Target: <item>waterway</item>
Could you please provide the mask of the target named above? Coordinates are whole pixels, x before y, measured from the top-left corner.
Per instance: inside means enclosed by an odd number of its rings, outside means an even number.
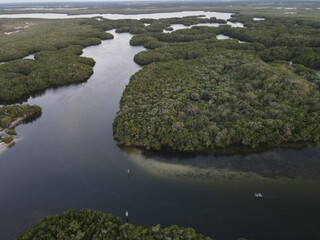
[[[178,17],[195,16],[199,16],[208,18],[213,17],[220,19],[227,20],[231,18],[232,13],[217,12],[199,11],[183,11],[179,12],[163,13],[141,14],[93,14],[71,15],[66,14],[46,13],[37,13],[15,14],[1,14],[1,18],[31,18],[54,19],[61,19],[82,18],[86,18],[101,17],[114,20],[119,19],[136,19],[149,18],[153,19],[168,18]]]
[[[317,239],[320,234],[319,224],[320,208],[320,150],[318,146],[308,145],[270,150],[261,149],[261,152],[236,154],[182,156],[178,155],[153,153],[143,154],[137,149],[122,149],[117,146],[112,135],[112,123],[119,106],[119,101],[131,75],[141,68],[133,62],[134,55],[145,49],[128,45],[131,35],[126,33],[120,34],[110,31],[116,37],[111,40],[103,41],[101,45],[88,47],[84,51],[83,56],[93,57],[96,62],[93,75],[84,85],[80,84],[48,90],[43,94],[28,100],[29,104],[39,104],[43,109],[43,115],[34,122],[19,126],[16,130],[21,137],[15,146],[0,155],[0,240],[12,240],[45,215],[60,213],[70,208],[92,208],[124,217],[125,211],[129,211],[131,223],[147,225],[160,224],[164,226],[171,224],[194,227],[199,232],[220,239],[235,239],[242,236],[254,239]],[[256,198],[252,195],[256,192],[262,193],[263,198]],[[128,168],[132,172],[129,178],[127,174]]]

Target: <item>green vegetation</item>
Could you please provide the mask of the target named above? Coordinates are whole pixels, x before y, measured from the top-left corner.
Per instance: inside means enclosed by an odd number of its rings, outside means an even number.
[[[4,106],[0,107],[0,132],[3,132],[7,134],[1,138],[0,136],[0,143],[1,141],[7,144],[8,144],[14,141],[13,135],[16,135],[16,130],[15,132],[14,127],[21,123],[26,121],[31,120],[41,115],[41,109],[39,106],[35,105],[13,105],[9,106]]]
[[[251,16],[237,15],[233,21],[244,21],[246,28],[233,28],[224,25],[218,28],[198,27],[176,31],[171,33],[147,32],[134,36],[130,43],[136,45],[152,46],[149,50],[137,54],[134,59],[139,65],[148,65],[132,77],[121,100],[120,108],[113,125],[115,138],[120,145],[141,147],[157,150],[168,149],[184,152],[196,152],[211,151],[229,146],[273,146],[281,144],[300,142],[320,142],[320,79],[308,67],[320,67],[320,55],[318,50],[320,35],[316,21],[287,18],[268,18],[264,21],[253,21]],[[239,43],[237,39],[220,41],[216,39],[216,34],[224,34],[248,43]],[[291,59],[293,64],[288,64]]]
[[[165,148],[181,151],[210,151],[228,146],[247,146],[251,147],[299,142],[319,142],[319,79],[310,68],[320,68],[319,34],[319,22],[310,18],[274,17],[260,13],[258,17],[264,17],[265,21],[254,21],[252,13],[234,15],[232,22],[242,21],[247,28],[232,28],[223,20],[192,17],[162,19],[120,20],[73,19],[69,20],[34,20],[24,23],[22,19],[17,23],[28,26],[17,33],[0,38],[0,61],[10,61],[0,66],[0,102],[7,103],[17,101],[49,87],[85,81],[93,73],[94,60],[80,57],[83,47],[100,43],[101,39],[112,39],[112,35],[104,32],[115,28],[117,32],[128,32],[136,35],[130,41],[130,45],[142,45],[149,49],[136,55],[134,59],[139,65],[148,65],[132,78],[121,101],[121,108],[114,122],[114,137],[120,145],[137,146],[159,150]],[[172,24],[181,24],[188,26],[198,23],[220,23],[224,25],[216,28],[198,27],[166,33],[161,32]],[[219,34],[229,35],[232,39],[220,41],[215,38]],[[29,54],[35,54],[35,60],[20,59]],[[7,27],[14,23],[6,21]],[[238,40],[246,42],[240,44]]]
[[[86,81],[90,77],[93,72],[94,60],[90,58],[80,57],[83,48],[92,45],[100,44],[101,40],[112,39],[114,35],[104,32],[107,30],[135,25],[140,26],[144,26],[142,22],[135,20],[109,21],[111,20],[99,21],[92,19],[51,20],[29,19],[0,19],[0,62],[6,63],[0,65],[0,104],[16,103],[40,91],[44,91],[47,88]],[[19,105],[5,106],[0,108],[0,130],[4,129],[7,135],[2,138],[2,141],[8,143],[13,140],[12,135],[16,134],[14,129],[8,129],[9,127],[14,128],[11,123],[20,120],[13,125],[17,125],[22,121],[31,118],[39,116],[41,112],[41,108],[37,106]],[[21,59],[30,54],[35,54],[34,59]]]
[[[108,20],[98,21],[94,19],[49,20],[43,20],[35,19],[30,21],[22,20],[4,20],[0,21],[0,25],[8,29],[9,25],[20,28],[11,35],[0,37],[0,61],[8,63],[0,65],[0,103],[13,103],[26,98],[35,93],[51,87],[86,81],[93,72],[94,60],[80,56],[84,47],[99,44],[102,40],[114,38],[113,36],[105,31],[115,28],[117,32],[129,32],[133,34],[138,34],[152,32],[162,32],[163,28],[175,23],[187,25],[206,22],[219,22],[216,18],[206,19],[201,19],[194,17],[188,17],[184,18],[173,18],[154,21],[146,19],[140,21],[136,20]],[[148,48],[156,48],[162,46],[158,41],[148,43]],[[35,60],[27,59],[20,59],[30,54],[35,54]],[[143,22],[150,22],[151,26],[145,27]]]
[[[82,82],[88,79],[93,72],[92,67],[94,63],[93,59],[80,57],[71,53],[67,50],[63,50],[57,51],[50,51],[37,53],[34,60],[27,59],[25,60],[15,60],[0,66],[0,102],[13,102],[19,99],[30,96],[31,94],[45,89],[49,87],[62,85],[77,82]]]
[[[164,228],[162,228],[158,225],[150,227],[136,226],[122,221],[121,218],[117,218],[109,214],[94,210],[85,209],[78,212],[70,210],[59,216],[51,216],[43,219],[42,221],[18,238],[18,240],[30,240],[35,239],[39,240],[56,239],[67,240],[71,239],[84,240],[112,239],[113,240],[134,240],[138,239],[153,240],[174,239],[179,240],[210,240],[211,238],[202,236],[201,234],[197,234],[192,228],[181,228],[175,225]]]
[[[28,120],[41,114],[41,109],[39,106],[35,105],[13,105],[9,106],[4,106],[0,107],[0,128],[4,129],[9,128],[12,123],[18,119],[21,118]],[[7,133],[11,135],[15,135],[13,131],[14,130],[8,130],[8,132]]]
[[[13,141],[13,137],[10,135],[8,135],[6,136],[1,139],[0,140],[5,143],[8,144],[12,142]]]
[[[56,86],[78,82],[82,82],[88,79],[93,72],[92,68],[96,62],[92,59],[81,57],[83,47],[100,43],[102,39],[109,39],[113,37],[111,34],[103,32],[105,26],[98,27],[89,24],[95,20],[90,19],[86,20],[32,20],[32,22],[25,22],[26,28],[9,36],[4,36],[0,38],[0,61],[10,61],[0,66],[0,103],[14,102],[27,97],[34,93],[44,90],[49,87]],[[30,54],[35,54],[35,60],[27,59],[19,59]]]
[[[6,131],[6,134],[13,136],[13,135],[17,135],[16,131],[13,129],[6,129],[5,133]]]

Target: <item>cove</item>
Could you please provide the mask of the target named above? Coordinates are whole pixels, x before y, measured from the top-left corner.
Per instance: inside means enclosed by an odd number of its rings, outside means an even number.
[[[242,236],[255,239],[317,239],[320,232],[318,225],[320,191],[319,186],[320,152],[318,146],[310,145],[269,150],[254,153],[210,155],[182,155],[151,153],[143,153],[135,149],[120,149],[113,140],[112,131],[112,123],[119,106],[119,101],[131,75],[141,68],[133,62],[134,55],[145,49],[129,46],[130,34],[117,34],[111,31],[115,38],[85,49],[83,55],[94,58],[96,62],[93,76],[84,84],[74,85],[48,90],[43,95],[27,100],[31,104],[39,104],[43,109],[43,114],[37,121],[17,127],[17,131],[22,138],[14,147],[0,155],[0,239],[13,239],[44,216],[59,213],[68,209],[93,208],[124,217],[125,210],[130,211],[130,222],[137,224],[150,225],[159,224],[164,225],[175,224],[194,227],[198,232],[212,236],[216,239],[235,239]],[[260,199],[254,197],[253,192],[261,192],[264,197]],[[131,173],[130,178],[126,175],[129,168]]]

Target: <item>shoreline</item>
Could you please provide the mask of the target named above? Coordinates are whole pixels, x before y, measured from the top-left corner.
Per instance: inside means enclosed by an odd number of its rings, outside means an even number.
[[[3,130],[4,131],[6,131],[8,129],[13,129],[24,122],[26,120],[30,117],[26,115],[24,117],[20,117],[16,119],[16,120],[11,123],[9,127]]]
[[[16,127],[23,123],[28,121],[30,119],[37,118],[38,114],[36,113],[32,114],[27,114],[22,117],[20,117],[16,119],[12,122],[8,128],[0,129],[0,132],[2,132],[6,133],[7,130],[15,130]],[[13,138],[13,140],[9,143],[5,143],[1,141],[0,142],[0,155],[4,152],[11,147],[15,145],[15,143],[21,138],[17,135],[19,134],[13,135],[7,134],[8,136],[12,136]]]
[[[8,148],[7,144],[6,144],[2,142],[0,144],[0,156],[5,150],[9,149]]]

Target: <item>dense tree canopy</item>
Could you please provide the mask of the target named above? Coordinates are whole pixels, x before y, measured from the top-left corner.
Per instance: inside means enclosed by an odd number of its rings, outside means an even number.
[[[320,64],[317,46],[320,34],[316,27],[308,21],[289,20],[285,18],[273,19],[257,22],[239,15],[234,21],[243,20],[247,28],[232,28],[228,26],[222,26],[218,28],[198,27],[167,33],[150,32],[137,35],[132,38],[131,44],[149,46],[150,50],[139,53],[133,59],[141,65],[148,65],[132,77],[121,100],[121,106],[114,123],[114,137],[120,145],[137,146],[155,150],[170,149],[189,152],[209,151],[235,145],[255,147],[261,145],[276,145],[292,142],[320,142],[320,104],[319,79],[314,72],[306,67],[316,67]],[[216,39],[216,34],[226,34],[248,43],[240,43],[234,39],[220,41]],[[299,23],[299,28],[294,27]],[[291,59],[293,64],[288,64]]]
[[[44,90],[49,87],[84,81],[88,79],[93,72],[94,60],[78,56],[82,54],[82,48],[91,45],[100,44],[101,40],[113,38],[111,34],[103,32],[107,26],[95,26],[95,21],[91,19],[85,20],[32,20],[32,22],[26,22],[28,28],[22,30],[9,36],[4,36],[0,38],[0,60],[6,63],[0,65],[0,103],[16,102],[31,95],[36,92]],[[30,54],[35,54],[35,60],[29,59],[21,59]]]
[[[41,109],[39,106],[35,105],[12,105],[10,106],[4,106],[0,107],[0,129],[4,129],[9,127],[11,124],[13,122],[19,118],[25,118],[32,117],[41,113]]]
[[[121,100],[121,108],[114,122],[114,137],[120,145],[141,146],[150,149],[168,148],[180,151],[211,151],[217,148],[235,145],[242,145],[254,147],[260,145],[272,145],[290,142],[310,141],[319,142],[319,92],[320,80],[310,68],[320,68],[319,34],[319,22],[296,18],[262,16],[265,21],[254,21],[251,15],[236,14],[231,21],[244,23],[246,28],[235,28],[228,26],[224,20],[191,17],[162,19],[120,20],[75,19],[71,20],[33,20],[29,27],[19,33],[0,38],[0,61],[10,61],[0,66],[0,103],[15,102],[36,92],[54,86],[85,81],[93,72],[94,59],[80,57],[83,47],[100,43],[101,39],[109,39],[114,36],[104,31],[114,29],[118,32],[128,32],[136,35],[130,41],[130,45],[144,45],[148,50],[137,54],[134,59],[139,65],[147,65],[140,72],[133,76]],[[166,33],[162,30],[174,24],[189,26],[199,23],[221,23],[221,27],[196,27]],[[216,39],[217,34],[225,34],[232,39],[221,41]],[[35,59],[20,59],[29,54],[35,54]]]
[[[18,240],[31,240],[35,239],[40,240],[56,239],[65,240],[100,240],[104,239],[117,240],[135,240],[139,239],[150,240],[162,240],[166,239],[185,240],[210,240],[211,238],[198,234],[191,228],[181,228],[175,225],[163,228],[158,225],[150,227],[138,226],[123,222],[121,218],[117,218],[109,214],[94,210],[85,209],[78,212],[71,210],[66,211],[64,214],[56,216],[51,216],[43,219],[42,221],[18,238]]]

